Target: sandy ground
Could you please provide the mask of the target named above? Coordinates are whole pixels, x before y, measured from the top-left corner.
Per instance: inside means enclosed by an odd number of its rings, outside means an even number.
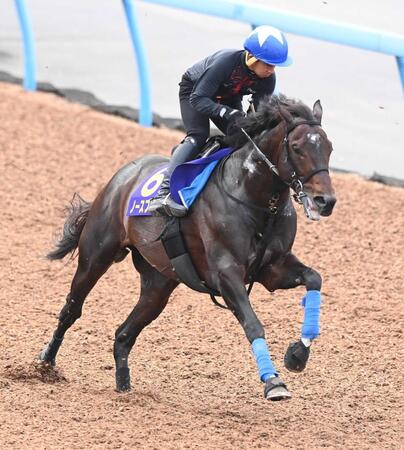
[[[1,301],[0,328],[0,448],[143,448],[147,449],[336,448],[399,448],[402,441],[402,359],[403,237],[404,190],[372,183],[354,175],[332,174],[339,200],[332,216],[318,223],[308,223],[299,211],[299,230],[294,252],[305,262],[321,272],[324,280],[322,334],[314,346],[309,364],[304,374],[287,373],[281,361],[289,342],[299,336],[302,313],[299,303],[304,289],[269,294],[259,286],[253,289],[252,302],[265,327],[274,360],[294,397],[288,403],[265,402],[249,346],[238,323],[231,314],[214,307],[207,296],[195,293],[182,286],[175,291],[165,312],[141,334],[130,360],[133,390],[125,394],[115,393],[112,348],[114,331],[130,311],[139,293],[139,280],[128,259],[111,268],[88,297],[83,316],[68,333],[59,354],[57,371],[51,376],[35,369],[35,357],[52,334],[76,264],[50,263],[44,258],[63,222],[62,208],[77,190],[89,201],[122,163],[142,154],[158,152],[168,154],[181,135],[165,130],[146,130],[130,122],[104,115],[46,94],[23,92],[19,87],[0,84],[0,193],[2,217],[0,221]]]

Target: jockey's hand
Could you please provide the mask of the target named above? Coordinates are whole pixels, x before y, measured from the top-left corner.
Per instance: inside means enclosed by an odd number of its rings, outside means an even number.
[[[239,118],[241,117],[245,117],[245,113],[243,111],[236,109],[230,108],[228,107],[224,113],[223,116],[223,118],[229,122],[233,122]]]
[[[236,124],[237,120],[245,117],[245,113],[241,110],[228,108],[225,113],[223,117],[223,118],[227,120],[228,124],[227,125],[227,133],[228,135],[234,133],[238,128]]]

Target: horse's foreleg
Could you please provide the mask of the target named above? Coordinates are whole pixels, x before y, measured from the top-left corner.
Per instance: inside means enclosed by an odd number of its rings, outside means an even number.
[[[314,270],[304,265],[292,254],[288,254],[284,259],[272,265],[263,268],[259,275],[258,281],[264,285],[270,291],[274,291],[277,289],[287,289],[303,285],[306,287],[307,292],[302,301],[302,305],[304,308],[304,315],[301,333],[301,339],[290,344],[285,354],[284,362],[287,369],[291,371],[298,372],[303,371],[309,358],[311,341],[318,336],[320,332],[320,328],[319,324],[320,320],[321,291],[322,280],[320,275]]]
[[[70,291],[66,298],[66,302],[59,315],[59,321],[52,338],[39,355],[39,360],[54,366],[57,353],[61,345],[66,332],[81,315],[83,303],[91,290],[113,262],[115,256],[119,249],[119,242],[112,239],[105,240],[100,247],[100,243],[94,242],[94,235],[92,235],[80,242],[79,257],[78,266],[72,282]]]
[[[128,357],[137,337],[144,328],[160,315],[167,304],[170,295],[178,283],[165,277],[146,262],[135,249],[132,252],[133,262],[141,277],[141,294],[138,302],[126,320],[117,330],[115,336],[114,351],[114,355],[116,367],[116,391],[126,391],[130,389],[130,376],[128,364]]]
[[[260,380],[265,383],[264,395],[267,399],[274,400],[281,400],[290,398],[290,394],[287,389],[286,385],[280,379],[272,361],[265,338],[265,332],[263,327],[251,306],[246,289],[241,277],[237,276],[233,270],[222,270],[219,274],[220,291],[227,305],[242,326],[247,338],[251,344],[253,354],[254,354],[258,368]]]

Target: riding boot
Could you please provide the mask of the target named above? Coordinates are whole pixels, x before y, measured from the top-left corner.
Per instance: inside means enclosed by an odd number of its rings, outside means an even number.
[[[189,210],[186,206],[176,203],[172,198],[170,194],[170,177],[176,167],[181,164],[194,158],[197,154],[198,150],[195,140],[191,137],[187,137],[176,149],[172,157],[164,179],[156,196],[151,200],[148,212],[153,216],[163,216],[165,215],[177,217],[182,217],[186,215]]]
[[[166,215],[166,212],[163,203],[166,197],[170,195],[170,179],[167,177],[165,177],[162,182],[159,190],[154,198],[152,198],[149,206],[148,211],[152,216],[162,216]]]

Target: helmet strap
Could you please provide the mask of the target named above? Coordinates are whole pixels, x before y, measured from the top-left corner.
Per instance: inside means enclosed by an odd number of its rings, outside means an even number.
[[[257,58],[256,58],[248,52],[246,52],[245,59],[246,66],[250,68],[254,63],[258,61]]]

